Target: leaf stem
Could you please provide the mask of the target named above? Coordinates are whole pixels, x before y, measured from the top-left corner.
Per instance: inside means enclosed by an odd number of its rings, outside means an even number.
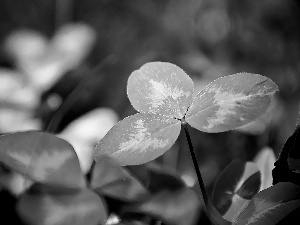
[[[187,124],[188,123],[183,122],[182,125],[184,129],[188,144],[191,155],[193,162],[194,166],[197,176],[200,187],[200,189],[202,193],[203,200],[205,205],[205,210],[209,218],[210,218],[210,210],[209,206],[208,197],[206,191],[206,190],[202,177],[199,166],[197,160],[196,156],[192,143],[188,129]]]

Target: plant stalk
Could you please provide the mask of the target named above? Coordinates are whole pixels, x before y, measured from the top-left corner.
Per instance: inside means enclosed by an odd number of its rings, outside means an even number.
[[[188,144],[191,155],[193,162],[194,166],[197,176],[200,187],[200,188],[205,206],[205,210],[210,220],[210,211],[208,198],[206,190],[202,177],[199,166],[197,160],[196,156],[192,143],[188,129],[187,124],[188,123],[182,123],[182,125],[184,129]]]

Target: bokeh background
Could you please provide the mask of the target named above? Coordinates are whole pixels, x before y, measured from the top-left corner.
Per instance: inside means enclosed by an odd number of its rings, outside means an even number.
[[[69,140],[74,146],[81,161],[83,170],[87,171],[91,165],[93,147],[117,121],[136,112],[130,104],[126,92],[127,80],[132,71],[151,61],[166,61],[178,65],[188,73],[195,83],[196,90],[200,90],[211,81],[220,77],[244,71],[263,75],[269,77],[279,86],[279,90],[266,114],[254,122],[234,131],[215,134],[203,133],[194,129],[190,130],[205,184],[210,192],[217,177],[224,168],[234,159],[252,160],[256,153],[265,147],[270,147],[278,155],[285,141],[295,128],[299,111],[300,83],[300,3],[296,0],[227,0],[129,0],[125,1],[113,0],[1,0],[0,5],[0,133],[4,133],[32,129],[49,131]],[[175,171],[191,186],[197,181],[185,138],[182,133],[175,145],[163,156],[159,158],[157,162]]]

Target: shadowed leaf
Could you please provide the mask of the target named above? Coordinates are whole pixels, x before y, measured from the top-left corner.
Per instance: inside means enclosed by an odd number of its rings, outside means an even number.
[[[127,93],[131,103],[137,111],[145,113],[154,113],[181,119],[185,113],[192,100],[193,90],[193,82],[187,74],[179,67],[173,64],[165,62],[151,62],[144,65],[139,69],[133,72],[130,76],[128,80]]]
[[[163,190],[174,191],[180,190],[186,186],[184,182],[180,177],[180,176],[173,171],[167,169],[157,165],[150,165],[148,166],[149,178],[149,184],[148,188],[151,192],[152,193],[156,193]]]
[[[300,174],[296,172],[297,170],[297,157],[295,153],[299,150],[300,138],[299,136],[298,138],[298,133],[300,129],[300,126],[298,126],[294,133],[291,135],[285,143],[279,157],[275,163],[275,167],[272,171],[273,179],[273,184],[276,184],[280,182],[289,182],[300,185]],[[289,155],[292,150],[294,151]],[[294,170],[292,169],[296,169],[296,171]]]
[[[91,186],[97,193],[114,198],[125,201],[139,201],[143,199],[143,197],[147,196],[148,192],[146,188],[135,178],[124,168],[120,166],[113,160],[107,156],[100,157],[95,165],[92,175]]]
[[[293,136],[295,136],[294,138],[294,142],[292,147],[289,152],[287,160],[288,164],[289,170],[295,173],[300,173],[300,155],[299,150],[300,144],[300,140],[299,127],[295,132]]]
[[[192,105],[189,109],[186,116],[186,120],[190,125],[199,130],[207,132],[221,132],[230,130],[246,124],[258,118],[268,109],[273,95],[278,89],[275,83],[266,77],[257,74],[241,73],[223,77],[214,81],[207,86],[196,96]]]
[[[18,212],[23,220],[32,225],[83,225],[81,224],[92,225],[105,224],[107,217],[106,207],[105,207],[104,203],[97,194],[86,189],[72,194],[62,195],[54,195],[42,193],[26,193],[20,200],[17,207]]]
[[[151,216],[156,219],[161,220],[166,224],[180,225],[184,224],[185,225],[190,225],[194,224],[197,217],[200,212],[200,204],[197,196],[195,192],[190,189],[182,189],[175,192],[163,191],[154,195],[150,198],[144,202],[139,205],[128,210],[130,212],[137,212],[146,214]]]
[[[158,115],[137,113],[124,119],[115,125],[97,145],[94,156],[97,162],[99,156],[108,155],[115,159],[120,165],[136,165],[148,162],[158,157],[168,150],[175,142],[180,132],[181,125],[180,121],[162,116]]]
[[[35,181],[51,185],[60,186],[71,188],[81,188],[85,186],[84,178],[82,174],[77,156],[72,146],[68,142],[53,135],[46,133],[34,131],[27,131],[0,136],[0,162],[5,165],[13,171],[20,173]]]
[[[287,182],[287,183],[282,182],[260,192],[256,195],[253,198],[237,217],[233,224],[240,225],[252,224],[259,225],[274,225],[287,216],[296,209],[300,207],[300,190],[299,186]]]
[[[225,219],[232,222],[237,213],[241,210],[260,189],[261,184],[260,173],[258,169],[255,164],[250,162],[246,163],[239,160],[235,160],[229,165],[225,169],[216,182],[213,194],[213,205],[223,217]]]

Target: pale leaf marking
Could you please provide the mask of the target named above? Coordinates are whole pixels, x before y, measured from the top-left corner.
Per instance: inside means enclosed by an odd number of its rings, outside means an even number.
[[[222,91],[222,89],[220,88],[211,87],[208,92],[213,92],[215,93],[214,100],[214,104],[218,104],[220,106],[215,115],[216,116],[207,119],[208,124],[209,125],[203,128],[208,129],[210,129],[220,124],[223,124],[229,114],[234,115],[237,113],[233,110],[237,105],[236,103],[237,99],[241,99],[246,100],[250,98],[251,96],[244,95],[243,93],[238,93]]]
[[[46,154],[46,152],[39,156],[37,157],[42,157],[42,160],[37,159],[33,160],[32,161],[32,157],[35,155],[23,154],[19,152],[9,152],[9,156],[13,159],[19,164],[22,165],[22,163],[25,167],[30,166],[29,163],[34,163],[34,168],[38,168],[39,169],[35,172],[39,174],[39,177],[43,177],[47,176],[49,168],[51,170],[56,170],[60,168],[67,160],[73,156],[72,152],[66,152],[68,151],[62,152],[53,152]]]
[[[246,225],[253,223],[257,221],[261,218],[265,216],[267,212],[268,213],[271,213],[271,210],[273,210],[281,205],[280,203],[274,204],[274,202],[269,202],[265,200],[261,199],[254,199],[254,202],[255,212],[253,216],[251,216]]]
[[[151,93],[149,93],[148,98],[151,102],[151,105],[150,112],[154,113],[158,107],[162,106],[164,103],[164,101],[170,97],[171,98],[175,101],[177,102],[177,107],[179,107],[178,103],[178,99],[183,96],[189,97],[190,93],[191,92],[185,92],[177,87],[170,87],[170,86],[163,82],[159,82],[152,79],[150,79],[149,82],[151,85]],[[181,114],[179,108],[178,109],[178,113]]]
[[[170,141],[168,139],[166,140],[160,140],[156,138],[150,138],[151,133],[146,130],[148,129],[144,127],[144,124],[142,119],[136,121],[134,127],[136,131],[135,133],[131,134],[129,140],[121,143],[119,146],[119,150],[118,153],[124,151],[126,151],[130,149],[143,151],[150,147],[157,148],[162,148],[168,145]]]

